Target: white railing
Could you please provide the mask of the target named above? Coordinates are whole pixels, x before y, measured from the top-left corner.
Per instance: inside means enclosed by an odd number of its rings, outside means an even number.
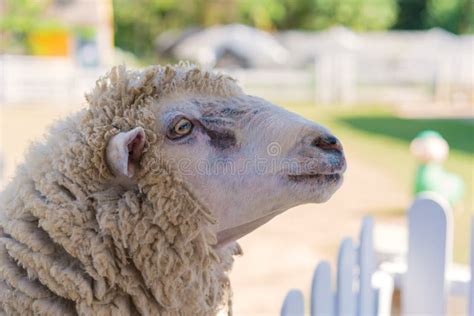
[[[9,105],[18,105],[43,104],[68,106],[80,104],[84,101],[84,93],[93,88],[96,80],[105,73],[106,69],[96,68],[87,69],[78,67],[71,59],[63,57],[43,57],[16,55],[0,55],[0,104]]]
[[[332,289],[330,265],[326,262],[319,263],[315,271],[311,289],[310,308],[310,316],[355,315],[391,315],[392,306],[392,295],[394,288],[398,287],[401,292],[401,310],[403,315],[447,315],[447,300],[450,295],[465,296],[469,303],[465,310],[468,315],[474,315],[474,281],[471,277],[474,273],[474,218],[471,227],[471,269],[457,268],[452,264],[452,211],[447,202],[435,195],[427,193],[418,196],[408,211],[408,249],[406,261],[399,270],[385,269],[383,264],[377,268],[373,243],[373,223],[371,218],[365,218],[362,225],[359,244],[356,249],[349,238],[341,243],[337,265],[336,289]],[[301,316],[306,314],[302,292],[294,289],[287,294],[281,310],[281,316]]]
[[[231,70],[223,69],[219,69],[219,71],[226,73],[235,78],[248,94],[262,97],[278,101],[293,101],[314,102],[316,97],[315,91],[316,87],[315,80],[315,76],[312,70],[290,69],[237,69]]]
[[[247,93],[279,102],[309,102],[317,104],[356,104],[376,102],[398,104],[430,104],[434,103],[458,105],[474,104],[474,76],[463,76],[467,69],[472,68],[472,62],[454,63],[414,60],[394,62],[386,59],[375,60],[342,54],[315,57],[315,64],[304,69],[245,69],[221,70],[235,77]],[[85,69],[78,66],[69,58],[7,55],[0,55],[0,103],[5,104],[77,104],[83,101],[83,94],[92,88],[99,76],[105,73],[107,69],[95,68]]]

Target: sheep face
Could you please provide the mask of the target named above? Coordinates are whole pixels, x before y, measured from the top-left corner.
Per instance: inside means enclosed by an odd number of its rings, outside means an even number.
[[[346,164],[341,144],[327,129],[259,98],[245,95],[226,97],[188,96],[162,98],[152,109],[156,118],[156,134],[163,139],[160,151],[163,160],[167,161],[205,206],[212,210],[218,221],[212,230],[217,234],[218,244],[222,246],[247,234],[287,209],[303,203],[319,203],[327,201],[341,185]],[[132,176],[138,164],[144,141],[143,129],[137,128],[129,132],[118,135],[110,142],[107,160],[117,174]],[[120,159],[120,150],[124,153],[124,159]]]

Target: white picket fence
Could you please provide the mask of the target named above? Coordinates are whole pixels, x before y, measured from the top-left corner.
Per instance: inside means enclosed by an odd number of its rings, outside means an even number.
[[[75,64],[71,59],[64,57],[48,57],[13,55],[0,55],[0,105],[57,105],[66,107],[81,105],[84,101],[84,93],[91,90],[94,86],[96,80],[106,72],[106,69],[100,68],[82,68]]]
[[[309,310],[311,316],[354,315],[368,316],[373,315],[390,315],[392,308],[392,298],[394,286],[400,285],[402,303],[401,307],[402,315],[447,315],[447,299],[449,294],[466,296],[469,303],[465,310],[467,315],[474,316],[474,280],[470,276],[474,275],[474,218],[471,224],[471,261],[470,272],[465,270],[455,271],[452,262],[452,211],[447,202],[435,195],[429,193],[418,196],[408,211],[408,251],[400,281],[395,279],[401,275],[394,275],[377,267],[373,244],[373,219],[367,216],[362,223],[359,244],[356,248],[349,237],[341,242],[337,264],[336,289],[332,290],[331,271],[329,262],[321,262],[315,270],[312,284]],[[306,314],[303,295],[300,290],[294,289],[287,294],[281,310],[281,316],[301,316]]]
[[[220,69],[236,78],[247,93],[275,101],[288,103],[313,102],[317,104],[362,104],[366,103],[413,104],[425,105],[440,104],[462,106],[468,106],[472,104],[474,96],[473,89],[473,78],[467,70],[473,63],[465,58],[453,64],[443,57],[440,62],[435,60],[413,59],[408,60],[398,59],[395,63],[391,58],[383,57],[376,59],[372,56],[355,56],[345,53],[335,53],[331,49],[331,53],[314,58],[314,66],[303,68],[247,69]],[[92,88],[96,80],[108,71],[108,68],[83,68],[69,58],[10,55],[0,55],[0,104],[11,105],[35,105],[50,104],[67,106],[81,104],[84,100],[83,94]]]

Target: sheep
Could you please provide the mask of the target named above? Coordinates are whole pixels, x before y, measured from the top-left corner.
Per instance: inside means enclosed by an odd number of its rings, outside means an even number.
[[[1,195],[0,224],[0,311],[13,315],[210,315],[231,307],[231,289],[228,276],[235,255],[242,254],[237,240],[289,208],[302,203],[327,201],[341,185],[346,164],[341,144],[327,129],[259,98],[246,95],[232,78],[188,64],[173,66],[152,66],[139,70],[130,70],[123,66],[115,67],[97,82],[95,88],[86,96],[87,108],[55,124],[43,142],[33,144],[26,154],[25,162],[17,168],[15,176]]]

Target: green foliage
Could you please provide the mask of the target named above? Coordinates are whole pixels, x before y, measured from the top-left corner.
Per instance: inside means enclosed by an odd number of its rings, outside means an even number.
[[[171,0],[139,0],[135,1],[121,0],[113,0],[113,11],[114,17],[115,39],[116,45],[126,50],[134,52],[138,56],[144,58],[149,58],[154,55],[154,42],[156,38],[160,33],[173,29],[181,29],[194,26],[208,26],[221,23],[229,23],[238,21],[234,18],[235,8],[232,0],[226,1],[194,0],[183,0],[179,1]]]
[[[433,27],[438,26],[454,33],[461,33],[474,32],[474,9],[472,0],[431,0],[428,4],[425,19],[426,27]]]
[[[434,27],[440,27],[456,34],[469,33],[474,33],[474,2],[471,0],[398,0],[399,12],[396,23],[394,26],[395,29],[407,29],[411,30],[422,29],[428,29]]]
[[[321,0],[239,0],[239,7],[243,21],[260,28],[269,29],[297,29],[318,30],[327,28],[336,25],[343,25],[358,30],[379,30],[389,28],[395,21],[397,8],[395,0],[349,0],[343,1]]]
[[[399,8],[398,14],[397,21],[394,26],[395,29],[404,29],[411,30],[424,29],[425,27],[424,17],[426,10],[427,4],[427,0],[398,0],[398,4]]]
[[[241,18],[243,22],[254,26],[258,28],[270,30],[275,28],[276,25],[282,23],[286,17],[286,9],[284,1],[262,0],[241,0],[238,2]],[[303,1],[295,0],[295,6],[297,6]]]
[[[2,40],[0,43],[0,50],[8,52],[29,53],[30,49],[28,39],[28,35],[37,31],[52,30],[64,30],[65,26],[53,19],[43,19],[42,15],[47,7],[51,2],[47,0],[5,0],[4,6],[5,10],[0,19],[0,31],[2,34]]]
[[[81,26],[77,26],[72,28],[73,33],[78,37],[85,40],[92,40],[94,39],[96,35],[96,31],[93,27]]]
[[[47,4],[47,1],[15,0],[6,0],[5,4],[5,12],[0,21],[0,29],[3,31],[8,31],[20,34],[28,32],[38,24],[39,17],[44,10]]]
[[[315,28],[319,29],[338,24],[347,26],[360,31],[371,30],[381,30],[389,28],[394,23],[396,18],[397,8],[395,1],[389,0],[354,0],[340,1],[316,0],[318,12],[315,18]]]

